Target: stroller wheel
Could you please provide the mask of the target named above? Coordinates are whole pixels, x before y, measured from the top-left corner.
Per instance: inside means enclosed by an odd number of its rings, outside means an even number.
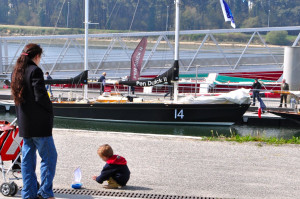
[[[10,184],[8,183],[3,183],[1,186],[1,192],[4,196],[8,196],[10,194],[11,190]]]
[[[16,183],[12,182],[10,185],[11,190],[10,191],[10,195],[13,196],[18,192],[18,187]]]

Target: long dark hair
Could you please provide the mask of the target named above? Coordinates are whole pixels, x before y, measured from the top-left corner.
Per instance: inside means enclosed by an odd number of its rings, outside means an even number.
[[[22,52],[20,56],[17,60],[16,64],[12,73],[12,80],[11,85],[12,95],[14,99],[16,105],[19,105],[24,101],[23,96],[24,89],[25,83],[24,78],[25,70],[29,65],[29,61],[30,61],[37,56],[41,56],[43,52],[42,48],[39,45],[32,43],[26,45]]]

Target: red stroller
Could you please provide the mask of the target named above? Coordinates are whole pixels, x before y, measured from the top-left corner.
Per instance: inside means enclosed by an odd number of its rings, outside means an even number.
[[[13,169],[16,164],[20,168],[20,162],[17,160],[20,160],[21,150],[23,144],[23,140],[19,135],[19,129],[14,125],[16,121],[16,119],[11,123],[10,123],[6,121],[0,121],[0,170],[1,170],[4,182],[1,186],[1,193],[5,196],[14,196],[18,191],[18,186],[13,182],[9,183],[10,180],[18,179],[22,179],[15,175],[15,172],[20,172],[20,169]],[[5,168],[4,164],[4,160],[5,161],[13,162]],[[11,171],[12,173],[15,178],[7,178],[7,176]]]

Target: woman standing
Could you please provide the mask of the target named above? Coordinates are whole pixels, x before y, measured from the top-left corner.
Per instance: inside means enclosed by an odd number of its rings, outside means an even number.
[[[45,86],[43,74],[42,70],[38,67],[43,51],[39,45],[33,43],[26,45],[16,64],[12,73],[12,80],[11,84],[12,92],[15,104],[20,136],[23,137],[22,158],[21,168],[23,181],[22,198],[27,199],[43,198],[54,199],[53,186],[53,181],[56,168],[57,154],[52,135],[53,121],[53,113],[52,104],[47,93]],[[41,158],[41,165],[40,169],[41,173],[41,183],[39,189],[37,178],[35,171],[36,167],[36,152],[37,150]]]

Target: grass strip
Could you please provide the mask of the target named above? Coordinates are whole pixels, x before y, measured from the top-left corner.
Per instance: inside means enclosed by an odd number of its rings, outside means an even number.
[[[259,142],[273,145],[292,144],[300,144],[300,138],[298,137],[294,137],[294,136],[290,139],[279,138],[275,137],[266,137],[264,136],[260,137],[248,135],[244,136],[237,135],[234,133],[230,134],[232,135],[228,137],[222,135],[218,135],[218,132],[216,132],[210,131],[212,132],[212,136],[208,137],[204,136],[202,140],[205,141],[226,141],[242,143],[247,142]]]

